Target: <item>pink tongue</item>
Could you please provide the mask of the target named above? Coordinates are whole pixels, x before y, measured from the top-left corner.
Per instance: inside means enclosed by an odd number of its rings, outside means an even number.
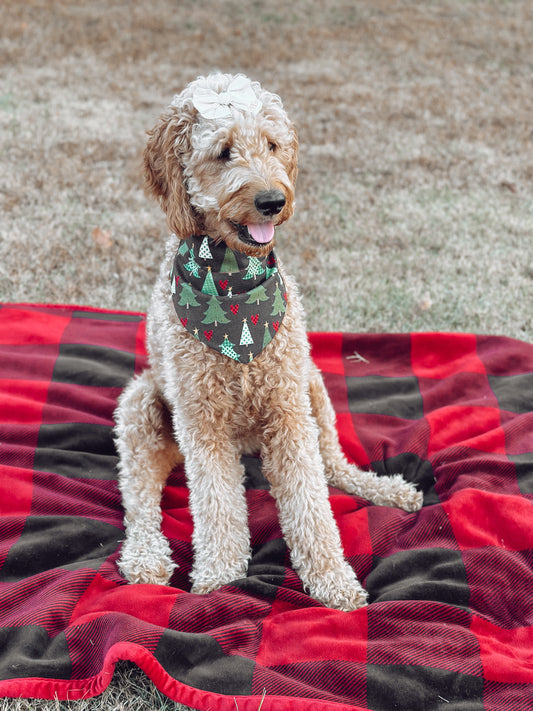
[[[271,241],[274,235],[274,225],[272,221],[267,223],[257,224],[247,224],[246,226],[251,236],[256,242],[260,243],[265,244]]]

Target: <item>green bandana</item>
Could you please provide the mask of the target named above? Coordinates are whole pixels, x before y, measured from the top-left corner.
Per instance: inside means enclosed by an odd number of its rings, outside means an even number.
[[[263,258],[250,257],[230,249],[223,243],[217,244],[207,236],[193,236],[183,241],[175,257],[170,277],[173,305],[182,324],[189,333],[207,346],[236,361],[247,363],[260,354],[275,336],[285,313],[287,301],[284,282],[277,268],[277,262],[273,251]]]

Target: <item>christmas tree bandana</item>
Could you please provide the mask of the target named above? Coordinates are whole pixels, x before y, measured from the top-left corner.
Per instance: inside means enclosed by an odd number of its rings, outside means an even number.
[[[278,270],[273,250],[264,258],[250,257],[232,250],[223,243],[218,244],[207,236],[192,236],[183,241],[176,255],[170,276],[173,304],[183,326],[192,335],[207,346],[236,361],[248,363],[261,353],[276,334],[286,311],[286,296],[284,282]]]

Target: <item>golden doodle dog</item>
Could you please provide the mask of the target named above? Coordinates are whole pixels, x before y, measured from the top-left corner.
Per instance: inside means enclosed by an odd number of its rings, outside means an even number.
[[[176,97],[150,133],[144,156],[147,192],[159,199],[171,232],[146,321],[149,368],[133,379],[122,393],[116,413],[117,448],[120,456],[119,481],[125,512],[126,537],[118,566],[130,582],[167,584],[175,568],[168,542],[161,531],[161,496],[168,474],[177,463],[184,461],[194,528],[192,583],[193,593],[207,593],[247,575],[250,546],[242,454],[260,453],[263,471],[277,504],[280,524],[293,564],[309,594],[329,607],[347,611],[366,605],[367,595],[344,557],[341,541],[328,499],[328,484],[376,503],[415,511],[421,507],[422,494],[399,475],[378,477],[347,462],[339,445],[333,409],[320,374],[311,359],[304,314],[294,279],[285,274],[274,252],[275,228],[292,216],[297,168],[297,135],[278,97],[242,75],[213,74],[193,81]]]

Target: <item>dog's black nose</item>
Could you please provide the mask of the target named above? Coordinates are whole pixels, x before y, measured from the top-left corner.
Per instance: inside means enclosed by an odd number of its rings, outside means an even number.
[[[255,206],[258,212],[265,216],[270,216],[278,214],[283,208],[286,202],[285,196],[282,191],[276,189],[272,190],[262,191],[257,193],[254,200]]]

